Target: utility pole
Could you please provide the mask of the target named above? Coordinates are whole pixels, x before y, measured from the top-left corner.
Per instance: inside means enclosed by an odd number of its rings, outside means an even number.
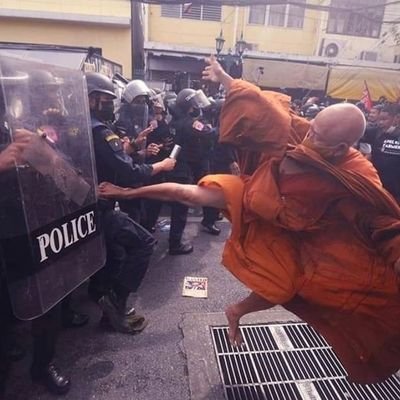
[[[131,57],[132,79],[144,79],[144,70],[145,66],[144,53],[144,41],[143,24],[141,12],[142,3],[132,0],[130,1],[131,11],[130,25],[131,33]]]

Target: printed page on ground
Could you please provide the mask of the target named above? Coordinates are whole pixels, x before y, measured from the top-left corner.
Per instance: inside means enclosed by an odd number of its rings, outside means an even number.
[[[207,298],[208,294],[208,279],[205,277],[185,277],[184,279],[182,295],[188,297]]]

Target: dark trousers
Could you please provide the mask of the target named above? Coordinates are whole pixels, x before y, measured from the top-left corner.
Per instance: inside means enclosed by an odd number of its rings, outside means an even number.
[[[179,246],[182,241],[183,234],[187,221],[189,207],[179,202],[171,202],[165,203],[155,200],[145,200],[145,211],[146,219],[144,225],[148,230],[154,227],[158,218],[163,204],[167,204],[171,209],[171,222],[169,236],[169,248]],[[173,177],[167,181],[182,184],[187,184],[191,182],[190,177]],[[148,184],[154,184],[163,182],[165,179],[159,180],[155,176]]]
[[[55,354],[56,344],[61,325],[61,306],[59,303],[42,316],[35,319],[32,322],[33,352],[32,371],[39,371],[48,365],[53,359]]]
[[[125,288],[129,292],[136,292],[140,285],[146,273],[154,247],[156,241],[150,233],[140,225],[131,219],[125,213],[112,210],[108,210],[103,213],[103,227],[105,234],[107,253],[106,265],[92,278],[93,285],[103,289],[104,293],[109,289],[117,286]],[[102,295],[102,293],[98,293],[98,297]]]
[[[33,356],[31,368],[32,373],[39,374],[48,364],[52,362],[55,355],[56,344],[60,328],[60,306],[57,305],[43,315],[33,320],[31,324],[31,331],[33,342]],[[0,343],[0,397],[4,393],[7,379],[11,365],[9,353],[10,350],[16,340],[13,325],[15,322],[12,313],[11,306],[6,285],[3,280],[1,290]]]
[[[7,354],[7,347],[9,343],[9,338],[12,333],[11,331],[12,315],[11,306],[5,279],[1,277],[0,282],[0,399],[5,390],[6,383],[7,377],[9,373],[10,367],[10,360]]]
[[[135,199],[133,200],[122,200],[118,201],[120,208],[120,210],[127,214],[134,221],[140,224],[142,221],[144,217],[144,213],[142,201],[141,199]]]
[[[193,182],[196,183],[202,178],[210,173],[210,166],[208,160],[204,160],[200,162],[188,163],[193,177]],[[203,207],[203,224],[208,225],[212,225],[216,222],[218,218],[219,210],[215,208],[209,207]]]

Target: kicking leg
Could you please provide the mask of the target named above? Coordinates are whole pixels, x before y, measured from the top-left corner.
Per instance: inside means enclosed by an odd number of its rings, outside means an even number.
[[[271,303],[265,299],[254,292],[251,292],[250,295],[243,300],[238,303],[228,306],[225,312],[228,322],[228,332],[230,343],[235,346],[242,344],[243,340],[239,330],[239,326],[240,318],[245,315],[254,312],[265,310],[273,307],[275,304]]]

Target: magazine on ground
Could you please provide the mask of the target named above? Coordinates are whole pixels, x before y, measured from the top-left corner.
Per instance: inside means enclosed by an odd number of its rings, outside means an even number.
[[[182,295],[187,297],[206,298],[208,297],[208,278],[204,277],[190,277],[188,276],[184,278],[183,289]]]

